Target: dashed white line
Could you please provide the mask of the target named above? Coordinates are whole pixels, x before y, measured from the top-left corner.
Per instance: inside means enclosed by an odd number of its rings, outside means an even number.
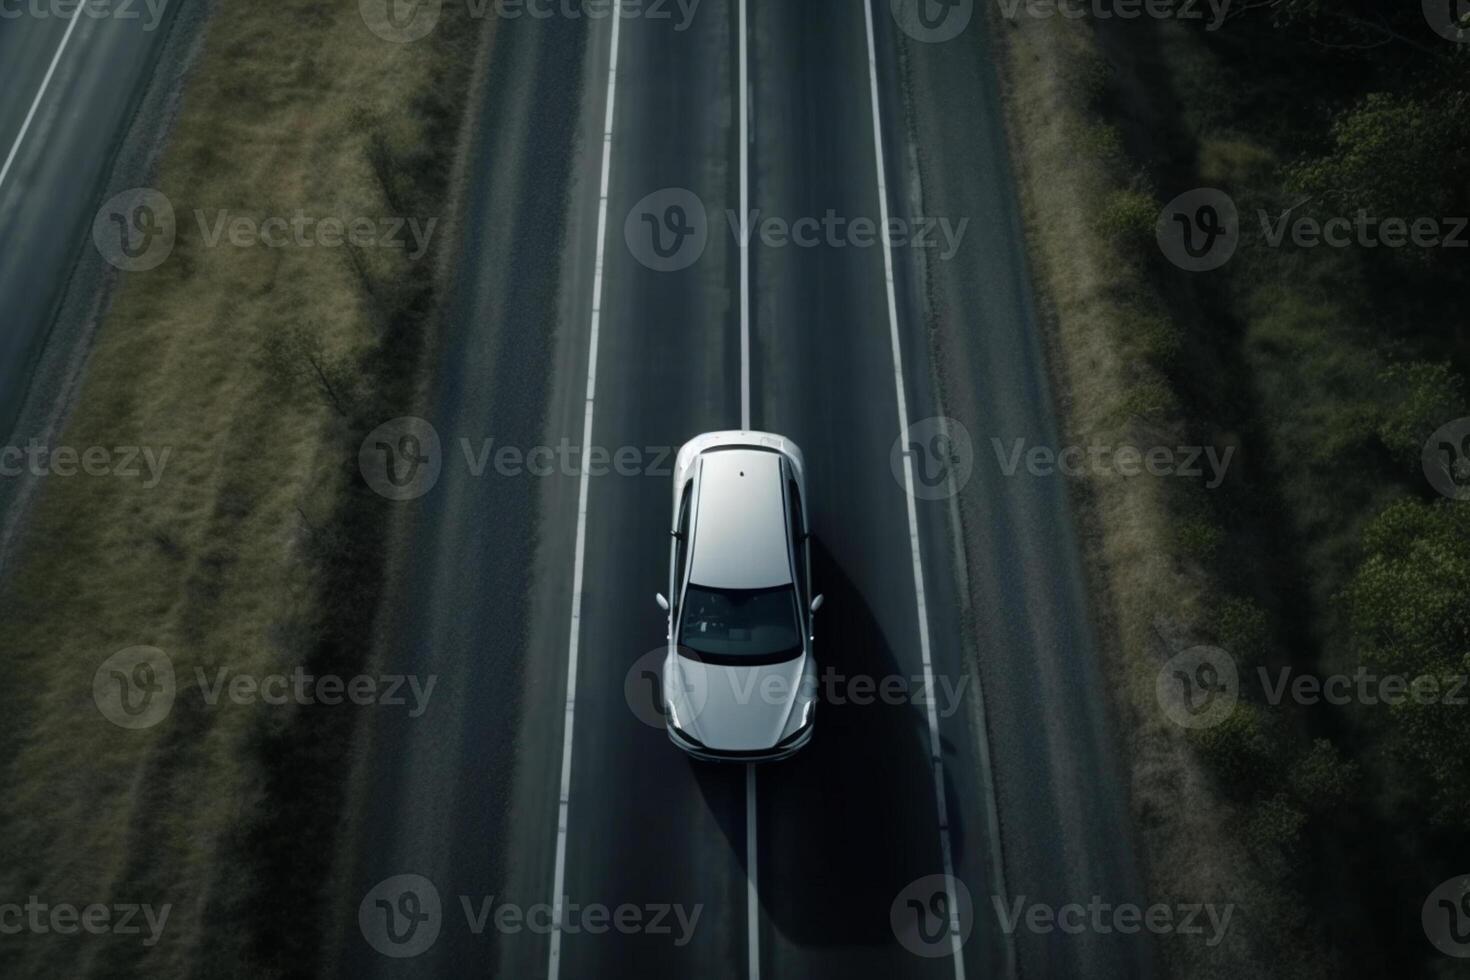
[[[930,742],[931,768],[937,808],[941,851],[950,921],[949,933],[954,974],[957,980],[964,980],[965,974],[958,908],[954,886],[954,868],[936,699],[928,698],[926,708]],[[907,502],[907,515],[921,654],[926,689],[934,691],[934,681],[923,569],[914,488],[913,459],[905,452],[904,480]],[[880,227],[887,228],[889,220],[888,197],[876,63],[876,48],[871,0],[864,0],[871,102],[880,214]],[[883,250],[886,295],[900,436],[907,432],[909,425],[895,287],[894,264],[890,242],[885,237]]]
[[[739,30],[739,106],[739,148],[741,228],[740,249],[741,305],[740,309],[741,355],[741,426],[743,430],[751,429],[750,300],[750,262],[749,247],[750,239],[749,216],[749,144],[748,139],[749,107],[747,37],[747,0],[739,0],[738,8]]]
[[[749,763],[746,768],[747,877],[748,973],[750,980],[760,980],[760,965],[757,845],[756,766]]]
[[[75,12],[52,59],[11,149],[4,163],[0,168],[0,189],[4,183],[18,155],[19,151],[56,71],[58,64],[83,16],[87,0],[83,0]]]
[[[752,426],[750,348],[749,157],[749,97],[747,19],[747,0],[738,0],[738,83],[740,199],[741,228],[740,245],[741,429],[750,430]],[[750,763],[746,768],[747,940],[748,980],[760,980],[757,791],[756,766]]]
[[[583,467],[580,477],[571,610],[570,614],[564,728],[553,889],[553,923],[548,956],[547,980],[558,980],[560,963],[570,799],[582,597],[585,567],[586,532],[591,467]],[[614,0],[612,19],[599,199],[582,445],[592,446],[598,355],[610,185],[610,174],[622,0]]]

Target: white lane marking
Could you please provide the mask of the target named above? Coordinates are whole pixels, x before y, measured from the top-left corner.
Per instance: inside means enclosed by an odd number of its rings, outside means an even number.
[[[86,8],[87,0],[83,0],[75,12],[52,59],[11,149],[0,171],[0,188],[2,188],[37,112],[40,104],[47,91],[62,57],[78,25],[83,18],[83,12]]]
[[[740,238],[741,310],[740,315],[741,347],[741,426],[744,431],[751,428],[750,302],[749,227],[749,167],[748,122],[749,117],[746,25],[747,19],[747,0],[739,0],[739,144],[741,233]]]
[[[560,963],[571,780],[575,710],[590,477],[590,467],[583,466],[580,477],[571,610],[570,614],[566,695],[553,892],[553,925],[548,956],[548,980],[558,980]],[[598,351],[600,334],[615,99],[622,0],[615,0],[613,7],[602,158],[583,431],[583,445],[592,445]]]
[[[964,980],[965,974],[958,908],[954,888],[953,859],[936,699],[928,697],[926,708],[930,741],[931,769],[936,799],[943,870],[946,877],[947,906],[950,911],[950,939],[955,978]],[[914,489],[913,458],[906,451],[904,473],[908,524],[921,653],[926,689],[934,691],[934,682],[923,570]],[[871,102],[881,227],[888,228],[889,214],[876,62],[876,50],[871,0],[864,0]],[[890,242],[885,237],[883,250],[886,292],[900,437],[909,427],[895,287],[894,264]]]
[[[740,323],[741,367],[741,428],[746,431],[752,428],[750,350],[749,159],[749,110],[747,20],[747,0],[738,0],[739,92],[739,144],[741,232],[740,241],[741,306]],[[748,980],[760,980],[760,964],[758,878],[758,840],[756,767],[749,763],[746,768],[746,820]]]
[[[760,980],[760,953],[758,929],[758,894],[756,776],[756,766],[748,763],[746,768],[747,868],[748,883],[747,894],[749,980]]]

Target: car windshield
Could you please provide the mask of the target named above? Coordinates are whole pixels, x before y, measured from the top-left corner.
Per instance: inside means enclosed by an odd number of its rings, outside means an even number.
[[[691,584],[687,589],[680,639],[680,643],[701,660],[734,665],[781,662],[795,658],[802,652],[801,632],[797,615],[795,589],[790,585],[758,590],[733,590],[711,589]]]

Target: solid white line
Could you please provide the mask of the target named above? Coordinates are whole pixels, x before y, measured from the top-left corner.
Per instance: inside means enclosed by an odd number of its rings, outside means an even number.
[[[740,310],[741,352],[741,426],[743,430],[751,429],[750,297],[749,158],[748,131],[749,112],[748,103],[747,40],[746,34],[747,10],[746,0],[739,0],[739,145],[741,230],[740,250],[741,304]]]
[[[759,921],[757,847],[756,765],[748,764],[746,768],[746,803],[747,837],[746,842],[747,864],[748,973],[750,980],[760,980],[760,951],[758,929]]]
[[[60,60],[68,45],[78,24],[82,19],[87,0],[78,6],[53,57],[11,149],[0,171],[0,188],[2,188],[37,112],[40,104],[48,89]]]
[[[950,939],[955,978],[964,980],[965,971],[954,882],[953,860],[936,700],[930,697],[926,706],[930,741],[931,769],[936,799],[943,870],[946,880],[947,906],[950,912]],[[923,570],[914,489],[913,461],[910,453],[905,452],[904,478],[907,503],[907,514],[921,653],[926,689],[935,691]],[[876,50],[871,0],[864,0],[872,113],[881,227],[888,228],[889,214],[876,63]],[[904,437],[909,427],[895,287],[894,264],[890,241],[885,237],[883,250],[886,292],[900,437]]]
[[[573,741],[585,559],[586,531],[591,468],[583,466],[580,479],[571,608],[570,614],[564,726],[553,893],[553,924],[548,957],[548,980],[558,980],[561,950],[567,843],[573,754]],[[615,0],[612,19],[593,287],[582,445],[592,445],[601,308],[603,289],[617,69],[621,0]]]

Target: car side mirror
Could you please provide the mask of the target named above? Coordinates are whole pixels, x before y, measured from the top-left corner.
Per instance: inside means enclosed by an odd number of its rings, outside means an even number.
[[[813,599],[809,610],[814,614],[820,610],[824,604],[825,595],[819,594]]]
[[[665,611],[669,611],[670,607],[668,599],[661,593],[656,593],[656,601],[660,608]]]

